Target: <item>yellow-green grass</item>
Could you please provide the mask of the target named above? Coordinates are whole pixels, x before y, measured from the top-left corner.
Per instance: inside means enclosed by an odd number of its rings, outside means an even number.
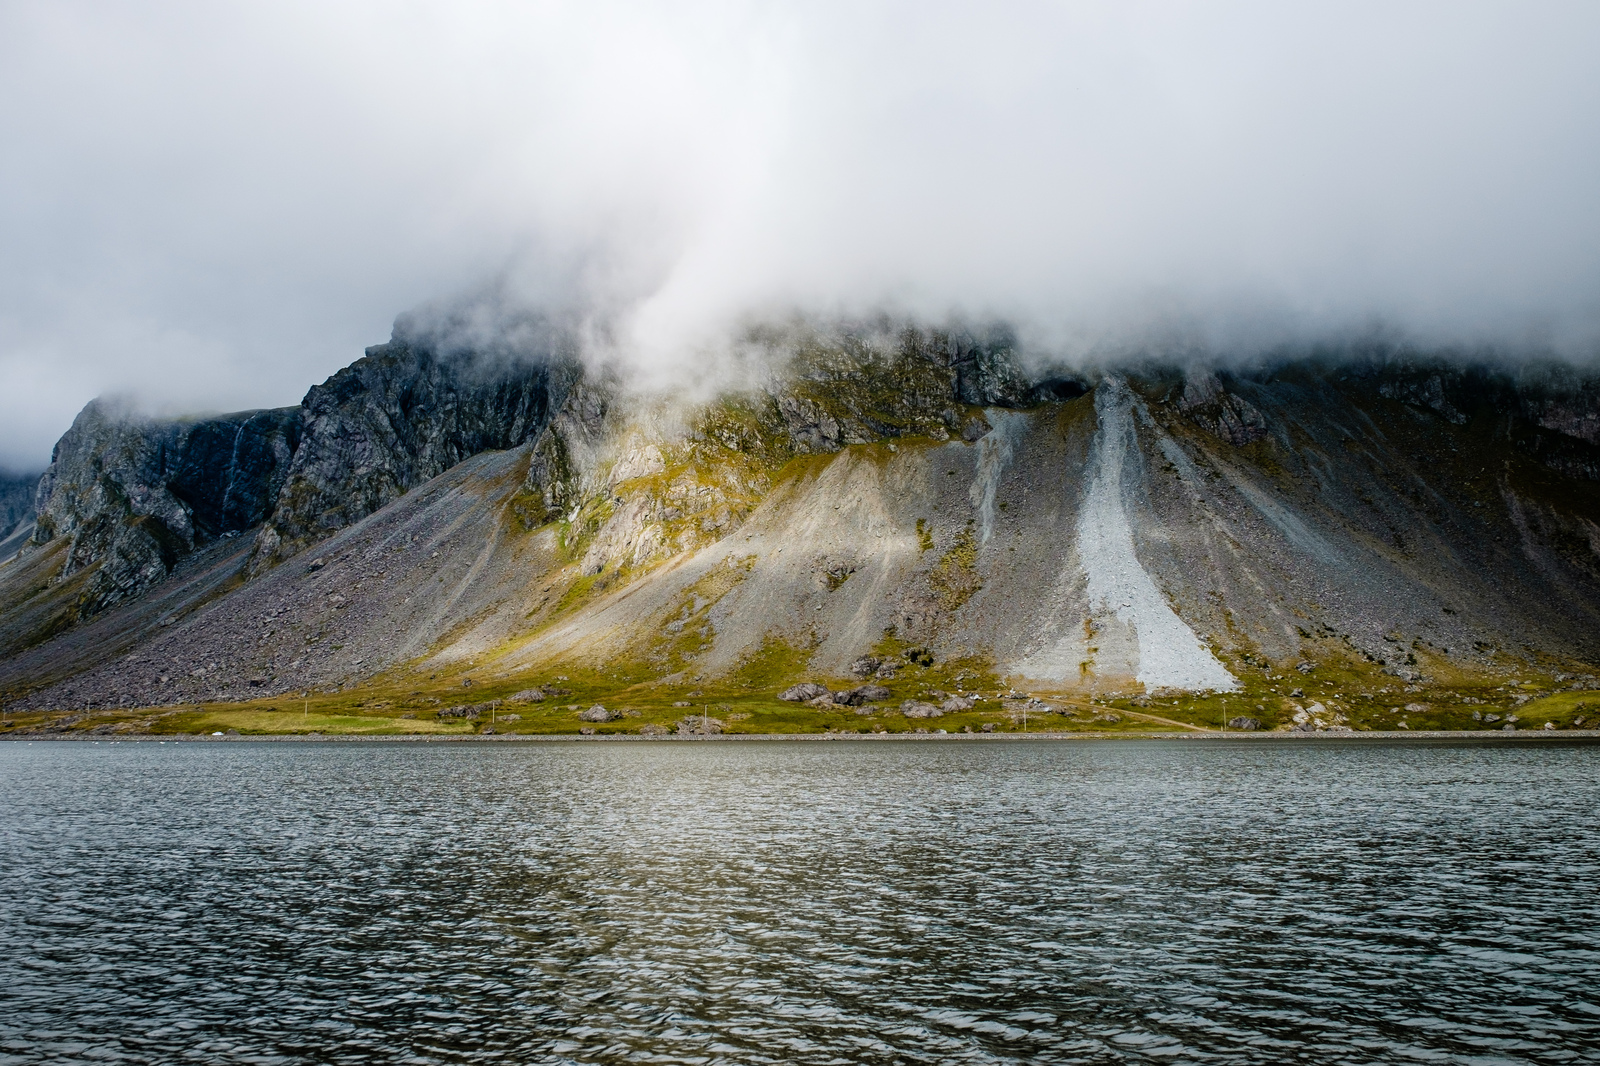
[[[1600,689],[1558,693],[1531,701],[1519,708],[1512,708],[1521,720],[1521,725],[1528,728],[1540,728],[1547,722],[1553,723],[1558,729],[1573,728],[1600,728]]]
[[[162,726],[151,731],[177,733],[206,733],[233,729],[244,735],[266,735],[312,733],[351,735],[442,734],[469,734],[475,731],[469,723],[459,719],[409,719],[393,716],[320,713],[312,714],[289,708],[275,710],[261,707],[231,707],[227,705],[207,705],[201,710],[182,713],[163,720]]]
[[[1257,718],[1266,730],[1288,726],[1295,708],[1321,703],[1357,730],[1450,730],[1496,728],[1513,712],[1521,729],[1600,724],[1600,692],[1558,692],[1557,672],[1522,670],[1480,674],[1447,673],[1437,661],[1422,664],[1437,681],[1410,685],[1330,641],[1307,641],[1312,672],[1302,675],[1291,661],[1270,663],[1252,656],[1228,657],[1242,690],[1231,694],[1104,694],[1093,698],[1081,691],[1037,692],[1064,707],[1067,714],[1029,712],[1024,725],[1020,704],[998,698],[1012,690],[991,661],[979,658],[933,659],[890,629],[874,646],[873,654],[905,662],[895,677],[879,680],[891,694],[875,708],[819,708],[777,700],[778,691],[800,680],[813,680],[839,691],[863,683],[859,678],[822,676],[807,668],[812,650],[773,635],[724,677],[699,677],[687,648],[662,660],[657,648],[607,662],[559,663],[496,677],[499,656],[490,652],[474,663],[423,674],[400,670],[349,690],[255,700],[130,710],[58,711],[5,716],[0,735],[65,723],[73,733],[120,725],[133,731],[161,734],[203,733],[365,735],[400,734],[468,735],[492,728],[499,734],[637,733],[646,725],[676,731],[681,720],[708,713],[730,734],[962,730],[992,724],[995,732],[1170,732],[1167,721],[1215,731],[1236,715]],[[907,719],[897,709],[905,699],[941,702],[942,694],[961,691],[986,698],[971,710],[929,719]],[[627,714],[614,722],[585,723],[578,713],[596,703]],[[560,691],[539,702],[511,702],[514,694],[534,687]],[[461,704],[481,705],[478,718],[442,717],[439,712]],[[1471,716],[1501,715],[1493,724]]]
[[[1517,716],[1519,729],[1536,728],[1551,720],[1558,728],[1573,728],[1575,719],[1583,718],[1586,725],[1600,725],[1600,697],[1592,693],[1562,693],[1518,702],[1518,697],[1538,697],[1559,687],[1558,671],[1522,669],[1475,673],[1448,667],[1438,656],[1421,657],[1429,680],[1412,683],[1383,673],[1380,667],[1348,653],[1334,654],[1323,648],[1308,673],[1300,673],[1293,662],[1269,663],[1256,659],[1228,663],[1242,688],[1235,693],[1144,695],[1129,693],[1104,697],[1106,704],[1137,713],[1147,713],[1209,729],[1223,729],[1228,718],[1255,717],[1268,730],[1292,725],[1294,711],[1322,703],[1325,721],[1338,714],[1354,730],[1450,731],[1500,728],[1511,713]],[[1490,714],[1500,716],[1497,722],[1485,721]]]

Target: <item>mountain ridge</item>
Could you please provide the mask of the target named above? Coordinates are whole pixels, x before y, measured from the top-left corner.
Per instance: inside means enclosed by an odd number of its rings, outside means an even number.
[[[1353,721],[1409,687],[1480,687],[1535,670],[1548,679],[1591,676],[1600,657],[1600,448],[1596,380],[1554,367],[1511,372],[1409,358],[1292,359],[1252,371],[1150,366],[1082,375],[1024,375],[1010,348],[924,330],[889,339],[808,339],[766,384],[686,408],[627,394],[565,362],[534,376],[498,376],[467,422],[493,428],[477,438],[438,428],[408,436],[394,421],[400,394],[442,396],[449,375],[421,357],[374,388],[345,378],[322,409],[330,441],[373,440],[379,411],[394,455],[421,456],[415,466],[379,461],[352,467],[385,487],[342,511],[313,503],[302,552],[269,519],[232,558],[238,570],[177,612],[142,609],[138,597],[82,625],[117,631],[116,654],[65,675],[49,639],[10,659],[0,677],[13,707],[154,706],[415,686],[422,693],[455,676],[501,687],[589,670],[592,688],[656,692],[764,675],[763,691],[810,674],[844,681],[861,659],[895,659],[909,675],[930,668],[1068,697],[1143,699],[1165,692],[1251,700],[1266,721],[1289,715],[1287,672],[1306,660],[1338,664]],[[21,618],[13,577],[0,569],[7,618]],[[431,409],[424,424],[460,427]],[[323,501],[346,482],[322,478]]]

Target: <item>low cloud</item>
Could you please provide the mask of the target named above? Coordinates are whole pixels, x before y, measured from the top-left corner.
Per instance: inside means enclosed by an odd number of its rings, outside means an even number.
[[[1069,360],[1151,350],[1231,353],[1381,333],[1430,344],[1593,357],[1600,338],[1600,12],[1593,4],[882,4],[327,4],[110,6],[61,0],[0,8],[0,466],[37,469],[79,406],[99,392],[127,392],[162,413],[286,404],[387,334],[396,311],[448,307],[459,294],[487,292],[517,320],[577,322],[584,341],[662,383],[694,376],[750,319],[892,313],[926,320],[1011,321],[1031,348]]]

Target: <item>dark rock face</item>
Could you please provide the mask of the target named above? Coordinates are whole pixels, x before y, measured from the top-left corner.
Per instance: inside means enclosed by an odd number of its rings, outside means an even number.
[[[367,356],[310,390],[302,404],[303,436],[267,525],[258,536],[251,571],[259,571],[375,511],[412,488],[482,451],[510,449],[539,436],[580,376],[576,362],[524,362],[481,359],[468,354],[444,359],[419,345],[398,341],[368,349]]]
[[[1446,393],[1445,384],[1447,373],[1402,373],[1379,384],[1378,391],[1381,396],[1426,408],[1455,425],[1464,425],[1469,417],[1457,407]],[[1447,375],[1455,385],[1460,375],[1451,373]]]
[[[71,538],[61,577],[96,567],[81,595],[78,614],[85,617],[138,593],[169,573],[180,558],[203,542],[251,527],[269,511],[299,436],[298,409],[249,412],[196,421],[157,421],[130,415],[97,401],[88,405],[55,447],[52,463],[38,483],[35,545],[61,537]]]
[[[1561,364],[1532,364],[1515,369],[1489,364],[1459,366],[1428,359],[1374,359],[1351,374],[1355,380],[1368,382],[1380,396],[1425,410],[1455,425],[1465,425],[1474,419],[1493,419],[1496,433],[1536,456],[1545,466],[1565,476],[1600,482],[1600,378]]]
[[[1182,393],[1178,400],[1178,407],[1196,423],[1218,438],[1236,446],[1242,446],[1265,437],[1268,431],[1265,420],[1260,411],[1241,396],[1227,390],[1215,372],[1196,369],[1187,374]]]
[[[557,359],[522,361],[458,353],[444,359],[422,344],[399,340],[369,350],[365,357],[310,391],[299,408],[241,413],[194,421],[159,421],[128,414],[99,401],[89,404],[57,445],[51,466],[39,483],[34,544],[71,537],[61,578],[93,568],[78,609],[81,618],[148,589],[201,543],[260,527],[249,568],[255,573],[377,510],[412,488],[480,452],[512,448],[540,436],[580,375],[576,362]]]
[[[194,525],[201,533],[213,536],[246,530],[261,524],[271,512],[288,473],[290,462],[300,442],[301,414],[297,408],[241,413],[194,424],[168,484],[172,494],[190,508]]]
[[[533,521],[539,523],[556,518],[575,502],[580,495],[579,472],[586,458],[598,448],[603,437],[609,408],[609,397],[605,389],[577,379],[566,386],[564,400],[544,431],[538,436],[532,452],[525,487],[536,503]]]
[[[35,517],[35,500],[39,477],[14,477],[0,476],[0,556],[8,555],[21,546]]]

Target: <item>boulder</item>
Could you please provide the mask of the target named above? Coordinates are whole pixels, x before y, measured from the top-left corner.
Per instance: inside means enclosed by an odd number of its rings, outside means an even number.
[[[935,704],[914,700],[905,700],[900,707],[900,711],[906,718],[935,718],[941,716],[945,713],[941,707]]]
[[[540,702],[548,698],[548,694],[544,689],[536,687],[519,691],[508,698],[511,703],[525,703]]]
[[[862,656],[853,662],[850,668],[851,675],[858,678],[866,678],[874,675],[883,664],[880,659],[870,656]]]
[[[834,704],[845,706],[859,706],[867,701],[856,689],[832,692],[831,699]]]
[[[891,698],[891,692],[885,686],[869,683],[851,690],[852,695],[859,697],[860,702],[877,702]]]
[[[609,722],[615,716],[603,706],[597,704],[581,712],[578,716],[580,720],[588,722]]]
[[[808,702],[824,696],[831,696],[831,692],[824,686],[811,682],[803,682],[790,687],[778,695],[781,700],[793,702]]]
[[[972,699],[954,694],[948,698],[940,705],[942,710],[947,713],[955,713],[970,710],[976,705]]]
[[[1242,716],[1238,716],[1230,719],[1226,722],[1229,728],[1248,731],[1254,731],[1261,729],[1261,723],[1258,718]]]
[[[650,736],[664,736],[669,735],[671,731],[667,727],[657,724],[649,723],[640,726],[638,731],[641,735]]]

